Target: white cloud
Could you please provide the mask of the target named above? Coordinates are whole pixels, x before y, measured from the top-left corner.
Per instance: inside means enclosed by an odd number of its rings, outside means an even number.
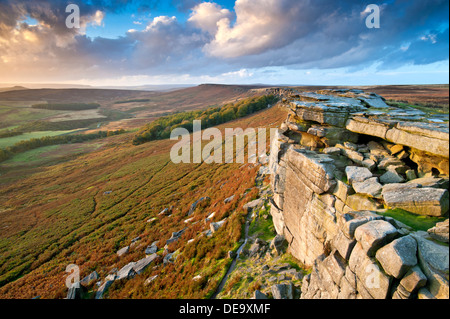
[[[255,73],[248,71],[250,70],[244,69],[242,69],[237,71],[231,72],[229,72],[222,74],[222,76],[227,77],[234,77],[245,78],[249,78],[253,76],[254,74]]]
[[[233,14],[227,9],[222,8],[221,6],[215,3],[208,2],[204,2],[194,7],[188,21],[196,27],[201,29],[211,34],[211,35],[215,35],[219,28],[218,24],[221,20],[226,19],[228,21],[232,18]]]
[[[271,49],[284,46],[304,33],[303,29],[307,24],[314,25],[314,17],[319,12],[318,7],[309,5],[309,1],[275,0],[237,0],[235,6],[236,20],[234,25],[229,17],[224,18],[218,21],[218,30],[213,41],[205,47],[205,51],[212,56],[223,58],[234,58],[242,56],[258,54]]]

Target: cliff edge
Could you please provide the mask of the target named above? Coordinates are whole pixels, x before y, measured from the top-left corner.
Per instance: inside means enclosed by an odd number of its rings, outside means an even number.
[[[276,92],[283,97],[283,105],[289,109],[288,118],[278,131],[272,142],[269,167],[273,194],[271,212],[276,231],[288,241],[290,253],[306,266],[312,267],[312,272],[303,281],[301,299],[373,299],[449,298],[449,220],[449,132],[448,119],[412,108],[396,108],[388,105],[380,95],[356,90],[325,90],[312,93],[301,93],[290,89]]]

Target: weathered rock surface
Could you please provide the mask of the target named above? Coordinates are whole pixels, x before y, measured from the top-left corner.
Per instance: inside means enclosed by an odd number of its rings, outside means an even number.
[[[252,299],[261,300],[266,300],[268,299],[267,295],[266,295],[260,291],[258,290],[257,289],[254,293],[254,295]]]
[[[449,219],[446,220],[446,221],[436,224],[436,226],[428,230],[428,232],[433,239],[437,240],[442,242],[449,243]]]
[[[227,219],[220,221],[216,223],[211,223],[210,225],[210,229],[212,233],[215,233],[216,232],[225,224],[226,220]]]
[[[357,193],[371,197],[376,198],[381,198],[381,192],[383,188],[383,186],[378,182],[378,178],[374,177],[366,180],[362,182],[355,182],[353,183],[353,187],[356,192]]]
[[[394,191],[383,191],[383,198],[389,208],[399,208],[418,215],[435,216],[443,216],[448,212],[449,206],[449,195],[448,190],[431,188],[405,188]]]
[[[308,93],[291,90],[283,104],[290,109],[288,119],[273,141],[270,157],[271,187],[274,195],[271,201],[271,213],[276,231],[286,239],[289,252],[306,266],[312,267],[312,273],[303,279],[301,299],[373,299],[448,298],[448,248],[429,239],[448,243],[448,220],[425,232],[419,232],[391,217],[383,216],[387,209],[402,209],[416,214],[440,217],[447,215],[449,208],[448,180],[449,168],[449,133],[448,124],[428,123],[418,121],[427,116],[424,112],[410,108],[402,109],[388,106],[380,96],[356,90],[339,89]]]
[[[288,243],[283,235],[277,234],[273,240],[271,242],[269,247],[277,253],[275,254],[281,255],[286,251],[288,244]]]
[[[90,285],[95,281],[99,279],[99,276],[97,272],[95,271],[94,271],[80,281],[80,284],[86,287]]]
[[[117,251],[117,255],[120,257],[129,252],[130,247],[129,246],[125,246],[127,247],[124,247]]]
[[[412,235],[418,244],[418,252],[419,264],[428,280],[427,288],[434,298],[447,298],[448,300],[449,294],[449,251],[447,246],[443,246],[433,242],[423,235],[421,233]]]
[[[376,258],[380,263],[386,273],[396,278],[402,278],[409,269],[417,264],[417,244],[415,240],[410,236],[406,236],[398,239],[383,247],[378,250],[376,254]]]
[[[375,220],[367,223],[357,228],[355,232],[355,237],[358,242],[361,243],[362,247],[368,256],[374,256],[376,251],[380,248],[388,243],[398,235],[397,229],[389,223],[385,221],[381,220]]]
[[[272,289],[272,294],[274,299],[293,299],[293,289],[292,285],[280,284],[276,285],[273,285],[271,289]]]
[[[142,259],[135,263],[134,267],[133,265],[133,269],[137,275],[142,274],[149,265],[154,261],[160,257],[156,254],[152,254],[152,255]]]
[[[103,299],[103,296],[108,289],[114,282],[113,280],[107,280],[100,286],[96,293],[95,298],[96,299]]]
[[[202,202],[210,200],[210,198],[208,197],[203,197],[193,203],[190,207],[188,214],[188,216],[193,215],[198,205]]]
[[[356,182],[359,183],[364,182],[364,181],[373,177],[373,175],[370,171],[370,170],[366,168],[353,166],[350,166],[346,168],[346,170],[347,178],[350,184],[352,184]]]

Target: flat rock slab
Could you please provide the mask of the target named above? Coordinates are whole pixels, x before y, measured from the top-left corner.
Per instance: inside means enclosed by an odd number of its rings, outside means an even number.
[[[135,274],[141,274],[154,260],[158,259],[158,255],[156,254],[152,254],[152,255],[142,259],[135,263],[135,265],[133,266],[133,270],[137,273]]]
[[[130,247],[129,246],[125,246],[127,247],[124,247],[117,251],[117,255],[120,257],[129,252]]]
[[[350,166],[346,168],[346,172],[349,183],[352,184],[355,182],[363,182],[368,179],[373,177],[373,175],[368,168],[362,167],[352,166]]]
[[[374,177],[368,179],[363,182],[357,182],[353,183],[353,187],[357,193],[371,197],[377,198],[381,198],[381,193],[383,186],[378,182],[378,178]]]
[[[116,280],[128,279],[133,278],[136,274],[134,267],[136,264],[136,262],[131,262],[122,268],[118,271]]]
[[[440,217],[445,215],[449,209],[449,195],[448,190],[431,188],[406,188],[393,191],[383,191],[383,198],[387,206],[392,209],[399,208],[410,212],[419,215]]]

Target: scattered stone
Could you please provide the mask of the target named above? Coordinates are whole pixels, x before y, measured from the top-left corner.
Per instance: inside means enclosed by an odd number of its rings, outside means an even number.
[[[156,253],[158,250],[158,245],[157,247],[158,242],[156,241],[153,243],[145,249],[145,254],[147,255],[151,255],[156,254]]]
[[[338,232],[340,233],[335,237],[333,244],[340,254],[344,259],[348,260],[353,249],[356,243],[356,240],[350,239],[345,236],[342,232]]]
[[[379,169],[388,170],[390,166],[401,166],[405,164],[402,161],[395,157],[388,157],[384,159],[378,164],[378,167]]]
[[[142,259],[135,263],[134,267],[133,265],[133,270],[139,275],[143,272],[144,272],[147,267],[154,261],[160,257],[156,254],[152,254],[152,255]]]
[[[264,203],[263,199],[257,199],[255,200],[250,202],[244,205],[243,208],[245,210],[250,211],[258,207],[261,207]]]
[[[159,219],[155,217],[150,219],[149,220],[148,218],[147,223],[151,223]]]
[[[211,213],[205,220],[205,223],[207,223],[213,219],[215,215],[215,212]]]
[[[250,248],[249,251],[249,257],[261,257],[265,252],[266,244],[267,246],[266,242],[262,241],[261,239],[257,238]]]
[[[166,255],[163,260],[163,264],[166,265],[169,263],[173,263],[173,261],[174,253],[170,253]]]
[[[399,160],[403,160],[409,157],[410,155],[409,153],[405,151],[401,151],[401,152],[396,155],[396,156]]]
[[[365,167],[369,169],[371,171],[373,171],[377,166],[376,162],[374,160],[370,159],[366,159],[364,160],[363,160],[361,164]]]
[[[335,188],[333,192],[333,196],[334,195],[343,202],[345,203],[347,199],[348,196],[353,194],[355,193],[352,187],[343,182],[339,180],[338,180]]]
[[[225,223],[226,221],[226,219],[223,220],[216,223],[211,223],[210,226],[210,231],[213,233],[217,232]]]
[[[429,290],[425,288],[421,288],[418,293],[418,299],[424,299],[428,300],[428,299],[432,300],[433,299],[438,299],[434,296],[433,296]]]
[[[331,156],[336,156],[341,155],[341,149],[337,147],[328,147],[330,148],[325,148],[323,151],[324,154],[333,155]]]
[[[92,282],[99,279],[99,276],[97,272],[95,271],[93,272],[84,278],[80,281],[80,284],[86,287],[90,285],[91,285]]]
[[[278,285],[273,285],[271,288],[272,294],[274,299],[287,299],[292,300],[293,298],[293,292],[292,285],[290,284],[276,284]]]
[[[275,250],[277,254],[277,255],[281,255],[286,251],[288,244],[284,236],[282,235],[277,234],[270,244],[270,249]]]
[[[224,200],[224,204],[225,204],[229,203],[233,201],[235,197],[235,195],[232,195],[232,196]]]
[[[131,243],[133,244],[141,240],[141,237],[137,236],[139,237],[135,237],[137,238],[132,239]]]
[[[158,215],[159,216],[167,216],[171,214],[171,212],[169,208],[166,208],[162,210]]]
[[[208,197],[203,197],[201,198],[192,204],[189,210],[188,215],[189,216],[193,214],[199,203],[201,203],[201,202],[210,200],[210,198]]]
[[[158,278],[158,275],[154,275],[156,276],[152,276],[145,280],[147,281],[144,282],[144,286],[148,286],[149,285],[155,280]]]
[[[374,141],[370,141],[367,145],[368,149],[369,148],[370,153],[379,156],[384,156],[388,155],[388,153],[387,151],[381,144]]]
[[[398,192],[404,190],[404,189],[421,188],[421,185],[410,183],[394,183],[390,184],[387,184],[383,186],[382,193],[383,194],[391,192]]]
[[[131,247],[128,246],[124,247],[117,251],[117,255],[120,257],[123,256],[123,255],[128,253],[130,248]]]
[[[131,279],[132,277],[133,279],[136,274],[134,267],[136,264],[135,262],[131,262],[122,268],[118,271],[116,280]]]
[[[355,234],[356,229],[362,225],[363,225],[370,221],[377,220],[381,220],[383,217],[369,211],[358,211],[354,212],[346,213],[340,217],[339,222],[342,233],[349,239],[353,239]]]
[[[267,295],[266,295],[260,291],[258,290],[257,289],[254,293],[254,295],[252,299],[260,300],[264,300],[268,299]]]
[[[108,289],[113,283],[115,281],[107,280],[100,286],[96,293],[95,298],[96,299],[103,299],[103,296]]]

